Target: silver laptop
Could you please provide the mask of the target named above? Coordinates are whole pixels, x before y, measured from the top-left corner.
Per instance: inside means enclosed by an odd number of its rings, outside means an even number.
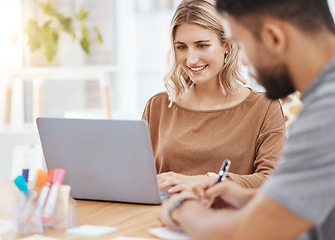
[[[154,160],[150,138],[147,123],[142,120],[108,120],[86,119],[44,118],[37,118],[37,124],[46,164],[48,169],[57,168],[64,168],[67,172],[63,184],[71,185],[71,196],[77,199],[81,199],[111,201],[147,204],[161,204],[161,196],[158,185]]]

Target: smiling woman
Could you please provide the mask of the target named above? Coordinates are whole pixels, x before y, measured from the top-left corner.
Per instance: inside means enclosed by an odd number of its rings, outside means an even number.
[[[160,93],[154,96],[148,101],[142,117],[148,122],[158,175],[160,188],[171,187],[170,192],[178,192],[197,182],[202,181],[216,174],[206,174],[210,172],[217,172],[223,160],[231,159],[231,167],[227,179],[236,182],[245,187],[259,187],[276,164],[281,148],[282,139],[285,133],[283,114],[279,102],[269,100],[264,95],[244,86],[245,81],[240,74],[240,66],[237,48],[226,39],[224,30],[220,18],[217,14],[214,0],[184,0],[179,5],[172,19],[170,30],[171,38],[171,53],[169,71],[163,80],[167,92]]]
[[[229,47],[228,43],[222,44],[214,31],[202,27],[196,24],[190,23],[184,23],[176,28],[175,35],[175,43],[176,59],[182,68],[192,80],[194,87],[211,83],[215,89],[218,83],[217,78],[218,73],[224,64],[224,60],[228,58],[224,55],[228,53]]]

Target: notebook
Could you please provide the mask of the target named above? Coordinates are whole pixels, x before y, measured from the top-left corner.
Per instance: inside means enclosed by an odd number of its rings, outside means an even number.
[[[147,123],[142,120],[117,120],[83,119],[49,118],[37,118],[37,124],[46,164],[48,169],[57,168],[64,168],[67,172],[63,184],[67,184],[71,186],[71,197],[78,199],[97,200],[123,202],[145,204],[161,204],[161,196],[158,185],[156,171],[152,149]]]

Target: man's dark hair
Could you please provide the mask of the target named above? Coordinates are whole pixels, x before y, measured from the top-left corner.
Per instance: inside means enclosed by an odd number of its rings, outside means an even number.
[[[216,5],[217,10],[221,13],[227,13],[233,16],[236,20],[241,22],[250,27],[252,31],[258,35],[259,28],[261,27],[261,19],[266,16],[288,21],[293,25],[303,31],[311,33],[326,29],[334,33],[335,33],[335,28],[334,21],[330,12],[327,0],[217,0]]]

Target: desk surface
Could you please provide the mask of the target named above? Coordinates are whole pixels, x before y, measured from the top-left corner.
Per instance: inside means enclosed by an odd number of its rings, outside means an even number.
[[[116,232],[104,235],[97,239],[110,239],[117,236],[137,237],[158,239],[149,233],[146,229],[162,226],[157,219],[157,216],[160,206],[118,203],[77,200],[77,226],[88,224],[92,225],[116,227],[119,229]],[[0,198],[0,220],[11,220],[12,216],[12,200],[14,195],[13,191],[15,186],[12,180],[0,180],[1,197]],[[63,231],[52,229],[45,231],[43,235],[63,239],[92,239],[92,237],[88,237],[69,235]],[[19,235],[15,236],[15,234],[11,231],[1,235],[2,240],[18,239],[27,236]]]

